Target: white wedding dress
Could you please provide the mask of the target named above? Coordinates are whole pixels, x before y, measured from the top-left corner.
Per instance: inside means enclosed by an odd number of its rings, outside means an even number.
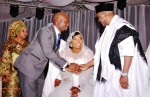
[[[65,71],[61,71],[54,63],[50,61],[49,63],[49,67],[47,76],[45,80],[45,84],[44,85],[42,97],[70,97],[71,93],[70,95],[71,91],[70,90],[72,86],[74,86],[79,83],[81,92],[79,92],[78,97],[92,97],[93,89],[93,67],[85,71],[83,71],[78,75],[72,74],[71,72]],[[73,36],[75,32],[73,32],[70,36],[69,38],[68,36],[67,42],[64,49],[64,45],[61,45],[60,44],[61,49],[60,52],[60,56],[67,60],[70,63],[84,64],[92,60],[94,55],[93,54],[92,50],[85,46],[83,42],[83,45],[81,51],[77,54],[73,54],[70,48],[69,49],[69,44],[72,39],[72,34]],[[59,79],[61,79],[61,82],[59,86],[55,87],[54,86],[54,82],[56,78]],[[62,42],[60,43],[62,44]]]
[[[74,87],[74,82],[72,73],[71,73],[67,71],[64,72],[60,71],[61,80],[61,84],[57,87],[54,90],[48,97],[70,97],[71,93],[70,95],[71,91],[70,90],[73,85]],[[78,97],[92,97],[92,96],[93,87],[92,89],[93,84],[93,68],[91,68],[85,71],[81,72],[81,74],[79,74],[79,83],[81,92],[80,92]],[[89,62],[93,57],[93,53],[90,49],[86,48],[87,49],[82,49],[82,51],[78,54],[73,54],[70,49],[69,51],[68,49],[67,53],[61,52],[61,56],[64,58],[69,62],[71,62],[75,63],[82,64]]]

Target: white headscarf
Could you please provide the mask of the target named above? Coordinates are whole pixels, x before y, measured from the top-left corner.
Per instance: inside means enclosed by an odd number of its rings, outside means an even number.
[[[71,33],[70,33],[69,37],[67,39],[66,45],[62,51],[60,52],[60,56],[65,59],[69,62],[75,62],[76,63],[77,62],[78,64],[83,64],[87,62],[87,60],[90,61],[93,57],[93,53],[91,49],[89,49],[86,45],[85,47],[84,40],[83,38],[82,48],[81,46],[81,51],[77,54],[76,54],[72,52],[72,48],[70,48],[70,43],[74,37],[74,36],[79,35],[81,35],[83,37],[80,31],[75,31]],[[82,62],[78,63],[77,59],[78,61],[79,59],[79,58],[83,58],[84,60],[84,62],[80,63]],[[78,33],[80,34],[76,34],[76,32]]]
[[[66,47],[65,45],[65,50],[68,49],[70,49],[70,43],[75,35],[77,33],[78,33],[83,37],[80,31],[75,31],[71,33],[70,34],[68,38],[67,37]],[[83,41],[82,48],[86,47],[85,46],[84,43],[84,39]]]

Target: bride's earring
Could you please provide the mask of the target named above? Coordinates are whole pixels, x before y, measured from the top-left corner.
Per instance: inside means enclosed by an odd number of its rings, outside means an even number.
[[[72,44],[71,44],[68,46],[72,48]]]

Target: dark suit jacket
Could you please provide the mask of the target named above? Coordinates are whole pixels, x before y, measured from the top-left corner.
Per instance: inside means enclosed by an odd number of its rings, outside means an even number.
[[[35,36],[33,40],[30,44],[19,56],[15,63],[15,67],[21,72],[27,76],[33,78],[33,79],[37,79],[42,73],[48,61],[49,60],[50,60],[56,63],[56,66],[57,64],[59,68],[63,68],[67,61],[60,57],[58,53],[58,50],[56,53],[53,49],[56,42],[56,34],[54,29],[54,25],[49,26],[51,27],[44,27],[39,30]]]

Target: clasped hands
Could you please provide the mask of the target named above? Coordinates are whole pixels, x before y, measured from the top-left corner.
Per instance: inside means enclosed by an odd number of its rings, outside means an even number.
[[[70,72],[77,74],[78,74],[83,70],[85,70],[89,68],[87,64],[81,64],[83,65],[79,64],[81,65],[74,63],[70,63],[70,64],[66,66],[66,69]],[[57,79],[55,79],[54,84],[55,87],[59,86],[61,82],[61,80]]]
[[[75,63],[70,63],[66,68],[67,70],[73,73],[78,74],[81,72],[81,66]]]
[[[81,68],[80,70],[81,66],[75,63],[71,63],[65,67],[67,70],[73,73],[78,74],[81,72]],[[61,80],[57,79],[55,79],[54,84],[55,87],[59,86],[61,82]]]
[[[67,66],[66,69],[71,72],[77,74],[81,73],[80,72],[89,68],[87,64],[83,64],[81,65],[80,63],[80,65],[76,63],[69,63],[71,64]]]

